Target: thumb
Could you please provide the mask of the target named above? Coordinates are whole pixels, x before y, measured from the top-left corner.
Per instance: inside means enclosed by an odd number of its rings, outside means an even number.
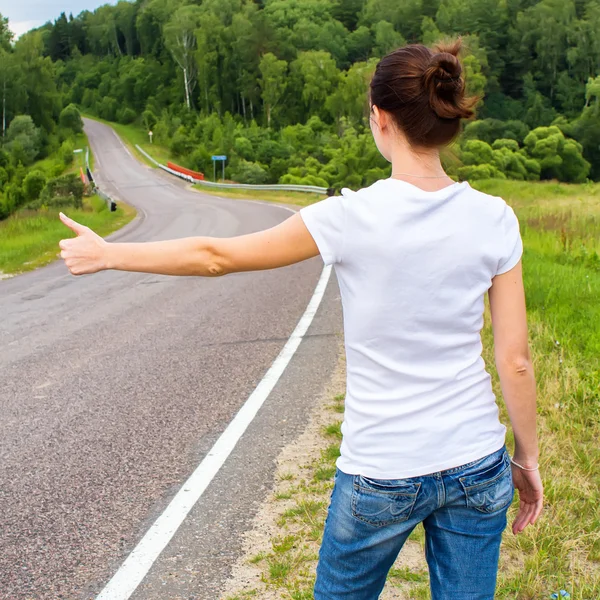
[[[78,235],[82,234],[89,229],[85,226],[71,219],[65,215],[61,212],[59,212],[60,218],[64,225],[68,227]]]

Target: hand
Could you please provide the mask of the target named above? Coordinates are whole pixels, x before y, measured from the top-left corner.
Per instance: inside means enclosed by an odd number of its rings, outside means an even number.
[[[531,471],[525,471],[514,465],[512,465],[513,482],[519,494],[520,504],[518,513],[513,523],[512,530],[515,535],[523,531],[527,525],[535,523],[542,511],[543,507],[543,486],[540,475],[539,470]]]
[[[106,259],[106,252],[109,244],[102,238],[86,226],[80,224],[60,213],[60,219],[64,224],[77,234],[76,238],[60,240],[61,256],[72,275],[76,275],[91,274],[107,268]]]

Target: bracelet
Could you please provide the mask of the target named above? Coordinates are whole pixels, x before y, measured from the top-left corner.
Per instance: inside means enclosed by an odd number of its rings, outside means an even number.
[[[539,469],[539,463],[533,468],[529,468],[525,467],[514,461],[512,457],[510,457],[510,461],[511,463],[519,468],[524,471],[535,471]]]

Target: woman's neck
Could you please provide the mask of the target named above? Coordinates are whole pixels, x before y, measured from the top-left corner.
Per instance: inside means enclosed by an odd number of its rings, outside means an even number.
[[[455,182],[447,176],[442,166],[438,149],[427,149],[416,151],[408,145],[398,144],[392,150],[391,156],[392,170],[392,178],[399,179],[410,183],[426,191],[437,191]]]

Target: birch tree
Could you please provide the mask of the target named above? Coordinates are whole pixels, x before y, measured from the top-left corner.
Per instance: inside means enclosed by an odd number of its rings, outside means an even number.
[[[279,102],[285,90],[287,84],[286,81],[287,63],[283,60],[279,60],[273,53],[266,53],[260,61],[259,68],[262,76],[259,82],[262,90],[262,97],[267,118],[267,126],[270,127],[271,123],[272,112]]]
[[[196,43],[196,29],[198,28],[201,14],[199,7],[191,5],[179,8],[163,29],[165,45],[171,54],[175,62],[182,72],[184,81],[185,102],[188,109],[192,109],[192,94],[197,82]]]

